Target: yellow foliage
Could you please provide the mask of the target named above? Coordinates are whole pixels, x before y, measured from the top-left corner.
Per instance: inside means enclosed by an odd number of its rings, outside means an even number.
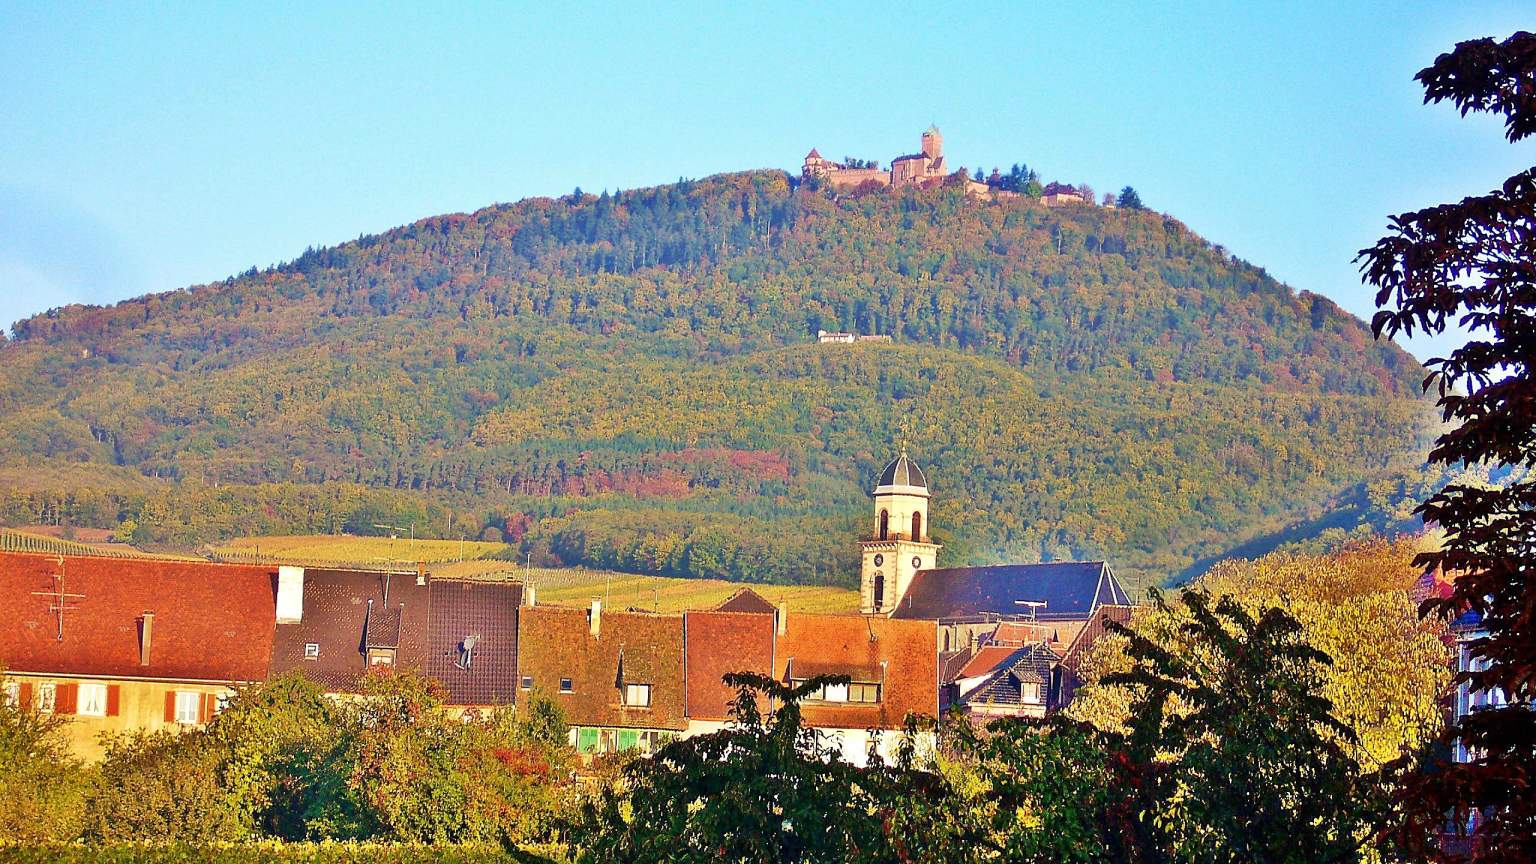
[[[1321,693],[1333,703],[1335,716],[1358,735],[1354,755],[1366,768],[1374,768],[1433,737],[1442,725],[1440,697],[1450,682],[1452,653],[1438,621],[1420,621],[1409,591],[1419,574],[1410,563],[1422,540],[1406,539],[1393,542],[1374,540],[1325,555],[1276,553],[1254,560],[1229,560],[1218,565],[1196,583],[1214,596],[1229,594],[1253,610],[1276,605],[1300,621],[1306,641],[1334,659]],[[1129,668],[1123,639],[1107,638],[1095,646],[1083,668],[1087,685],[1068,709],[1072,716],[1103,726],[1119,725],[1125,716],[1130,695],[1122,689],[1092,684],[1107,673]],[[1200,648],[1182,643],[1178,631],[1182,609],[1175,603],[1170,614],[1151,612],[1138,617],[1132,627],[1160,643],[1186,652]]]

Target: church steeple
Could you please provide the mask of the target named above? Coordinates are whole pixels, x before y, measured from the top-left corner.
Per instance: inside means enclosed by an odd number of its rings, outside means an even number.
[[[878,476],[872,494],[874,505],[874,526],[867,540],[862,541],[863,557],[861,572],[861,607],[866,614],[888,614],[896,609],[917,570],[934,568],[939,546],[930,542],[928,512],[930,496],[927,478],[921,468],[909,457],[904,443],[900,454],[888,463]]]

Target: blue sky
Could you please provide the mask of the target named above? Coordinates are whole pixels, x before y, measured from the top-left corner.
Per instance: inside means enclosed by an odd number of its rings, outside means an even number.
[[[350,3],[276,5],[16,3],[0,0],[0,320],[6,323],[69,302],[103,303],[216,279],[427,216],[537,195],[641,186],[750,167],[796,168],[807,150],[880,159],[915,149],[920,129],[938,122],[952,163],[974,167],[1026,162],[1048,180],[1087,182],[1101,192],[1134,184],[1145,200],[1297,288],[1323,293],[1364,317],[1373,307],[1350,259],[1382,232],[1387,214],[1482,192],[1536,161],[1532,144],[1507,145],[1494,119],[1461,119],[1447,106],[1425,107],[1411,75],[1456,41],[1536,26],[1536,3],[1380,3],[1108,4],[676,4],[390,5]],[[1414,343],[1421,357],[1444,345]]]

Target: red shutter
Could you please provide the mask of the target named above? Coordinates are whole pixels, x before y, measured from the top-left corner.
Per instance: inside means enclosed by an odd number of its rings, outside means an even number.
[[[205,693],[200,695],[199,723],[206,723],[212,717],[214,705],[214,695]]]
[[[166,722],[175,722],[176,718],[176,691],[167,691],[165,698],[165,707],[164,718]]]
[[[55,713],[66,715],[75,714],[77,710],[78,696],[78,683],[62,683],[57,686],[55,705]]]
[[[120,709],[120,685],[114,684],[109,684],[107,688],[106,716],[114,717],[119,715]]]
[[[20,682],[18,690],[18,707],[25,710],[34,708],[32,700],[32,684],[29,682]]]

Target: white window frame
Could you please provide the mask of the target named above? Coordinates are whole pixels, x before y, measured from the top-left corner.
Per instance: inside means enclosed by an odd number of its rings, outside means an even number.
[[[98,682],[83,682],[78,685],[76,714],[83,716],[92,717],[105,717],[107,713],[108,685]]]
[[[175,691],[175,722],[185,725],[195,725],[200,722],[202,693],[194,691]]]
[[[304,648],[304,660],[309,661],[313,661],[318,660],[320,652],[320,647],[319,643],[305,643]]]
[[[623,692],[623,703],[625,707],[642,708],[650,708],[652,704],[652,689],[650,683],[626,683]]]
[[[520,689],[524,691],[529,691],[533,688],[534,682],[534,676],[521,676],[520,683]]]
[[[574,692],[574,680],[571,678],[561,678],[559,692],[563,694],[570,694]]]
[[[53,682],[42,682],[37,685],[36,705],[39,713],[51,714],[55,712],[57,696],[57,684]]]
[[[12,707],[20,707],[20,683],[15,681],[8,681],[4,683],[3,692],[3,698],[6,704]]]

